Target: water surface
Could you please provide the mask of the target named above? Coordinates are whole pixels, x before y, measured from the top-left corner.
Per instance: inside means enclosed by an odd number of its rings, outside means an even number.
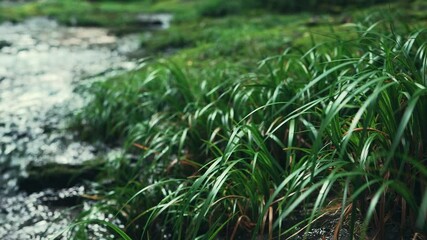
[[[139,46],[138,38],[135,34],[119,38],[108,34],[107,29],[97,28],[64,27],[46,18],[33,18],[19,24],[5,23],[0,25],[0,174],[0,239],[43,239],[63,228],[70,222],[76,212],[69,209],[64,202],[74,199],[86,190],[82,186],[56,191],[48,190],[31,194],[20,192],[16,185],[17,175],[30,163],[54,162],[76,164],[92,159],[98,154],[99,148],[77,141],[71,132],[66,130],[67,116],[84,102],[73,90],[78,83],[93,76],[132,69],[136,65],[125,57],[127,53],[135,51]]]

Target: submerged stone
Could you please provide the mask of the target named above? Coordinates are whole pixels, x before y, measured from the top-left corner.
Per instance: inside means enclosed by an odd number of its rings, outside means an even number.
[[[161,13],[157,14],[141,14],[137,15],[136,20],[141,26],[149,28],[160,28],[165,29],[169,28],[171,22],[173,17],[171,14]]]
[[[96,161],[94,162],[90,162],[77,165],[54,163],[49,163],[38,165],[32,163],[27,166],[25,175],[21,175],[18,179],[18,188],[27,192],[35,192],[50,188],[57,189],[65,188],[74,186],[78,184],[82,184],[86,182],[95,180],[99,174],[103,165],[103,161]]]

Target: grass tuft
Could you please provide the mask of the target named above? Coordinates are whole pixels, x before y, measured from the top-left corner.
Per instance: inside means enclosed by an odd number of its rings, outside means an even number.
[[[341,32],[333,32],[327,41],[315,36],[309,37],[311,44],[293,44],[259,62],[257,67],[242,66],[245,61],[230,65],[230,56],[246,56],[246,50],[242,54],[218,53],[225,59],[223,63],[209,66],[209,62],[202,61],[192,66],[183,55],[190,54],[192,50],[212,45],[208,35],[196,35],[193,47],[185,50],[167,60],[147,62],[142,69],[124,76],[95,83],[88,89],[93,97],[87,106],[77,115],[75,124],[84,136],[116,143],[125,143],[129,156],[116,160],[116,170],[109,173],[116,182],[113,188],[99,204],[122,220],[130,237],[144,239],[179,239],[252,238],[292,238],[298,235],[308,236],[310,230],[333,218],[336,223],[329,232],[337,238],[344,227],[354,239],[369,237],[382,239],[397,229],[402,239],[427,233],[425,225],[427,213],[427,151],[427,129],[424,124],[427,115],[426,30],[414,30],[398,21],[378,19],[377,15],[371,15],[363,22],[342,26]]]

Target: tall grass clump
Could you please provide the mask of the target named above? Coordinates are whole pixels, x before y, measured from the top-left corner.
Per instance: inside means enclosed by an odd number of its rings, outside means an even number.
[[[326,237],[339,238],[344,230],[353,239],[387,239],[389,233],[405,238],[420,236],[427,233],[427,126],[427,34],[426,30],[410,31],[398,24],[380,21],[368,25],[360,24],[346,25],[358,35],[353,39],[338,39],[325,43],[314,44],[309,50],[289,49],[282,54],[262,60],[256,72],[240,73],[220,67],[193,74],[172,63],[149,64],[126,83],[114,79],[99,83],[92,88],[95,97],[80,115],[80,125],[86,129],[99,129],[102,137],[123,137],[133,158],[121,158],[115,171],[110,173],[116,184],[99,204],[123,221],[125,232],[136,239],[180,239],[253,238],[284,239],[306,234],[326,221],[333,221],[333,226]]]

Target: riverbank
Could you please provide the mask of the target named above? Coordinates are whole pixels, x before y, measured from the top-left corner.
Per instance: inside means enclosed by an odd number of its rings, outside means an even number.
[[[97,96],[77,117],[77,126],[85,139],[102,139],[113,144],[122,143],[132,157],[123,157],[111,162],[110,178],[117,180],[113,192],[98,204],[100,208],[112,207],[129,237],[174,238],[194,239],[198,237],[238,238],[277,237],[301,238],[305,234],[309,239],[358,238],[364,237],[392,239],[396,236],[416,238],[424,234],[425,170],[426,153],[419,143],[426,141],[426,129],[420,124],[424,119],[425,95],[417,97],[416,91],[425,92],[424,57],[426,34],[417,30],[427,27],[421,15],[417,5],[383,5],[337,14],[321,14],[303,13],[291,15],[252,12],[174,23],[170,29],[143,40],[143,44],[151,53],[166,59],[149,61],[141,70],[91,86],[88,91]],[[407,169],[414,178],[398,169]],[[390,13],[399,8],[399,15]],[[83,219],[93,219],[89,213]]]
[[[123,237],[164,239],[205,237],[216,238],[299,238],[305,233],[309,239],[331,239],[335,236],[361,238],[365,236],[392,239],[396,236],[415,238],[424,234],[426,171],[425,166],[427,155],[423,146],[427,132],[421,123],[425,121],[425,48],[426,34],[418,30],[427,27],[422,2],[373,6],[368,8],[334,12],[309,12],[282,14],[267,9],[246,9],[243,13],[230,8],[216,12],[197,7],[193,1],[158,1],[146,11],[171,12],[177,16],[169,29],[140,38],[147,54],[154,57],[142,61],[141,69],[92,84],[80,89],[91,96],[89,103],[76,114],[72,126],[87,141],[100,141],[125,149],[126,155],[107,161],[102,183],[97,183],[96,205],[80,215],[73,232],[79,238],[90,238],[92,232],[84,230],[87,224],[108,226],[112,233]],[[85,3],[104,13],[109,9],[136,9],[137,4]],[[400,14],[390,13],[398,9]]]
[[[120,33],[137,32],[152,27],[158,28],[159,24],[163,23],[158,21],[160,20],[142,17],[145,15],[170,13],[175,15],[176,19],[194,18],[195,12],[194,1],[187,1],[178,3],[175,1],[160,1],[154,4],[149,1],[127,1],[126,3],[111,1],[98,1],[72,0],[56,1],[54,0],[40,1],[35,0],[22,3],[17,2],[14,6],[6,5],[0,5],[0,22],[7,21],[20,22],[30,17],[42,16],[52,18],[63,25],[70,26],[103,27]]]

